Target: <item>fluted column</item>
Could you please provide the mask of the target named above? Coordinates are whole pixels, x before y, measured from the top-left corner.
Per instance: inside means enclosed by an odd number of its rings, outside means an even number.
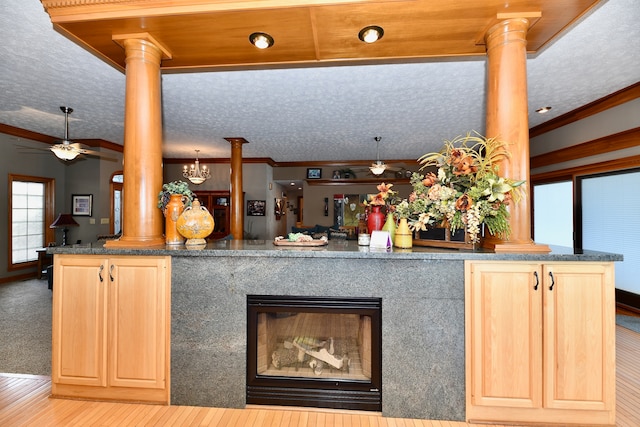
[[[502,21],[490,28],[485,36],[487,52],[487,98],[486,137],[493,137],[506,142],[511,156],[500,163],[500,174],[516,180],[525,180],[523,196],[518,203],[513,203],[509,206],[511,234],[507,241],[490,236],[484,244],[498,252],[550,252],[548,247],[535,244],[531,238],[530,179],[529,168],[529,139],[526,52],[526,39],[529,22],[526,18],[515,18]]]
[[[242,240],[244,236],[243,184],[242,169],[242,145],[248,141],[241,138],[226,138],[230,143],[232,148],[231,155],[230,189],[231,197],[231,233],[234,239],[238,240]]]
[[[132,38],[122,40],[126,55],[126,79],[125,124],[123,159],[123,220],[122,235],[119,240],[108,241],[106,246],[129,247],[138,247],[161,246],[165,244],[163,234],[163,215],[157,207],[157,195],[161,189],[163,181],[162,150],[161,89],[160,64],[163,52],[151,42],[143,39]]]

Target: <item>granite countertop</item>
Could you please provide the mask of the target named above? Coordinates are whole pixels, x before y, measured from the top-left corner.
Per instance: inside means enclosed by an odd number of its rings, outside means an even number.
[[[222,240],[209,243],[203,249],[189,249],[183,245],[169,245],[153,248],[105,248],[102,242],[97,243],[51,247],[47,248],[47,253],[52,254],[137,255],[155,255],[179,257],[220,257],[233,256],[256,257],[307,258],[338,258],[363,259],[367,258],[433,260],[520,260],[543,261],[623,261],[623,255],[596,251],[587,251],[575,252],[572,248],[551,246],[551,253],[495,253],[486,249],[466,250],[420,247],[409,249],[392,248],[389,252],[382,249],[371,249],[367,246],[358,246],[357,241],[329,241],[328,245],[319,247],[289,247],[275,246],[271,240]]]

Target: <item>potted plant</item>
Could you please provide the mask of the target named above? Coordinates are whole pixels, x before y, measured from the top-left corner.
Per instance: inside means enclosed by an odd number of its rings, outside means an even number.
[[[167,183],[163,184],[162,191],[159,192],[158,196],[158,200],[157,207],[161,209],[163,213],[164,213],[172,195],[182,195],[184,200],[183,199],[184,206],[190,206],[192,201],[194,197],[194,193],[190,190],[188,185],[185,181],[177,180]]]
[[[167,245],[184,244],[184,237],[180,235],[177,229],[177,220],[184,210],[185,206],[190,206],[194,196],[193,192],[189,188],[187,183],[183,181],[174,181],[169,183],[165,183],[158,195],[158,202],[157,206],[161,209],[165,217],[165,241]]]

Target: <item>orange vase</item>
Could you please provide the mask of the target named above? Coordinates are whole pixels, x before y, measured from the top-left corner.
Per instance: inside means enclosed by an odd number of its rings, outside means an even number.
[[[183,245],[186,239],[177,231],[177,221],[184,209],[183,195],[179,194],[172,194],[169,201],[166,206],[164,211],[165,221],[165,241],[167,245]]]

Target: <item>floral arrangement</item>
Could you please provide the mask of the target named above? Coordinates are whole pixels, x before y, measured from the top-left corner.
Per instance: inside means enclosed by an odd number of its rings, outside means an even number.
[[[158,196],[158,200],[157,207],[161,209],[164,213],[166,206],[170,199],[170,196],[174,194],[180,194],[184,196],[183,199],[185,206],[190,206],[192,201],[195,197],[193,192],[189,188],[188,183],[178,180],[172,182],[163,184],[162,191],[159,192]]]
[[[383,182],[377,186],[378,194],[373,195],[369,195],[369,200],[364,202],[365,206],[371,205],[374,206],[383,206],[387,205],[391,207],[396,203],[397,199],[397,192],[391,189],[393,186],[393,184],[386,184]]]
[[[471,241],[477,243],[480,237],[480,225],[484,224],[492,235],[506,237],[510,234],[509,215],[507,207],[512,200],[516,202],[520,197],[519,188],[524,182],[500,176],[498,162],[509,156],[505,143],[493,138],[487,138],[475,133],[457,137],[451,141],[446,141],[441,152],[424,154],[418,161],[421,165],[420,171],[433,166],[438,172],[429,172],[425,174],[413,173],[410,180],[413,190],[409,197],[394,205],[393,209],[396,216],[407,219],[411,230],[425,230],[429,227],[438,226],[448,226],[452,232],[462,229],[467,232]]]

